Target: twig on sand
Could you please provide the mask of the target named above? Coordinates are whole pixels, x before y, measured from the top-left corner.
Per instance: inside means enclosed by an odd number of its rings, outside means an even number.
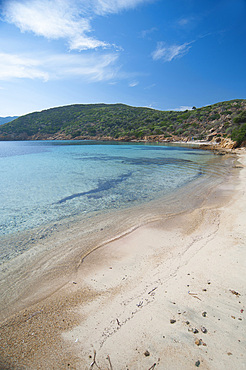
[[[110,358],[108,354],[106,358],[109,362],[110,368],[110,370],[113,370],[112,364]]]
[[[196,295],[198,294],[194,293],[188,292],[188,294],[195,298],[199,299],[201,302],[201,299]]]
[[[95,364],[98,369],[99,369],[101,368],[97,365],[96,360],[96,350],[94,350],[94,355],[93,362],[91,364],[89,369],[91,369],[89,370],[93,369],[93,367]]]
[[[155,362],[148,370],[153,370],[155,368],[156,364]]]
[[[147,293],[150,294],[159,287],[156,287],[154,288],[150,291]]]

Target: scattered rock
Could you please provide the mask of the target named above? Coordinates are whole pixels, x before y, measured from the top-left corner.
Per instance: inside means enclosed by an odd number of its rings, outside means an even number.
[[[231,315],[232,318],[235,319],[235,316]]]
[[[202,289],[202,291],[207,291],[207,289]]]
[[[230,352],[227,353],[229,357],[231,355],[233,354]]]
[[[186,321],[186,324],[189,325],[191,323],[188,321]]]
[[[242,313],[245,311],[242,309],[239,311]]]
[[[170,323],[173,324],[177,321],[174,319],[170,319]]]
[[[144,353],[144,354],[146,357],[150,356],[150,353],[147,349]]]
[[[200,339],[196,339],[195,342],[196,345],[199,346],[202,344],[202,340]]]
[[[200,360],[196,361],[195,366],[198,367],[200,366],[200,361],[198,361]]]
[[[73,281],[73,284],[77,284],[77,282]]]
[[[199,332],[196,328],[192,330],[194,334],[197,334]]]
[[[207,329],[204,327],[202,327],[201,330],[203,333],[207,333]]]
[[[207,316],[207,312],[205,310],[203,313],[202,311],[202,316],[205,317]]]

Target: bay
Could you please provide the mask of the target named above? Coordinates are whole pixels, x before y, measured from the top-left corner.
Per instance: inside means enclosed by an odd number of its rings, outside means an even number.
[[[125,209],[162,198],[191,183],[200,177],[212,177],[214,181],[222,175],[226,167],[222,165],[222,161],[211,152],[192,149],[187,147],[148,144],[82,141],[30,141],[28,142],[0,142],[0,237],[12,237],[24,232],[53,225],[64,220],[83,216],[88,217],[95,212],[110,212],[114,210]],[[11,258],[20,252],[15,244],[15,253],[11,250]],[[2,259],[10,258],[5,247]]]

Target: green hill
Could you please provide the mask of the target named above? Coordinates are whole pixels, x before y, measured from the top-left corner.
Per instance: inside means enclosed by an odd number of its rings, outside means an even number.
[[[36,112],[22,116],[10,122],[0,126],[0,140],[30,140],[53,139],[83,139],[112,140],[112,139],[129,141],[134,140],[164,141],[167,140],[188,140],[192,139],[203,140],[210,140],[214,137],[216,138],[227,137],[237,141],[239,146],[246,138],[246,99],[235,100],[223,102],[201,108],[194,108],[190,111],[161,111],[148,108],[133,107],[121,104],[93,104],[85,105],[79,104],[48,109],[40,112]]]

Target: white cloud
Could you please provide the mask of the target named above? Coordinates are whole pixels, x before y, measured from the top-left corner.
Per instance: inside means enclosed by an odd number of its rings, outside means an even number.
[[[104,15],[106,14],[113,13],[117,13],[123,10],[134,8],[140,4],[143,3],[149,2],[152,0],[91,0],[92,6],[93,7],[96,14]]]
[[[192,110],[192,107],[190,106],[180,106],[179,110],[182,111],[188,110]]]
[[[17,26],[23,32],[32,32],[36,35],[51,39],[56,39],[63,38],[68,40],[70,49],[79,49],[77,50],[94,49],[100,47],[104,48],[109,46],[107,42],[102,41],[90,36],[92,29],[91,24],[92,18],[96,15],[106,15],[112,13],[117,13],[122,10],[132,8],[140,4],[152,0],[5,0],[3,7],[3,12],[4,20]]]
[[[65,54],[56,54],[48,56],[38,56],[36,59],[28,56],[22,55],[22,56],[11,54],[2,53],[0,56],[0,80],[10,80],[16,78],[39,79],[46,81],[56,79],[62,79],[74,77],[81,77],[90,81],[102,81],[109,80],[116,77],[118,70],[115,64],[118,57],[116,54],[94,55],[94,54],[83,56],[85,55]]]
[[[180,106],[180,107],[172,109],[166,109],[169,111],[181,111],[192,110],[192,107],[190,106]]]
[[[176,44],[168,46],[164,43],[163,42],[159,42],[156,49],[152,54],[152,56],[153,60],[157,60],[161,59],[166,62],[169,62],[173,60],[181,57],[188,53],[189,49],[190,49],[193,42],[185,43],[180,45],[176,45]]]
[[[140,83],[137,81],[131,81],[133,82],[129,83],[129,87],[134,87],[138,85]]]

